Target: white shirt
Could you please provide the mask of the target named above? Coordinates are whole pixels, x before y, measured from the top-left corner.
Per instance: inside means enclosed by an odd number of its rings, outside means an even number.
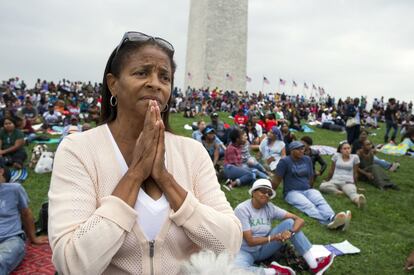
[[[168,217],[171,210],[169,203],[166,198],[164,194],[157,200],[154,200],[141,188],[138,194],[138,197],[134,209],[138,212],[137,223],[143,231],[148,240],[154,240],[160,231],[163,224]],[[121,170],[124,174],[128,171],[128,167],[121,153],[117,144],[116,143],[108,126],[106,125],[110,137],[113,145],[118,162],[121,168]]]

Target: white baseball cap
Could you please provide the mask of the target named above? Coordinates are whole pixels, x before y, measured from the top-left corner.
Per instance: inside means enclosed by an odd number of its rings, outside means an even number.
[[[272,199],[276,196],[276,194],[275,190],[273,190],[271,183],[268,179],[259,179],[255,181],[252,186],[248,191],[251,196],[253,192],[254,191],[258,189],[263,188],[264,188],[268,189],[272,191],[272,196],[269,198]]]

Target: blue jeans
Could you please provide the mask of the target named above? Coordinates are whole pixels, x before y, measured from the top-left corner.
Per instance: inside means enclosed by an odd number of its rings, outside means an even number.
[[[380,159],[376,156],[374,156],[374,164],[376,164],[385,169],[388,170],[392,165],[391,163],[385,160],[381,159]]]
[[[303,212],[307,215],[318,220],[322,224],[327,224],[333,220],[335,213],[326,201],[318,190],[312,188],[307,190],[296,190],[290,191],[286,194],[285,199],[288,203]]]
[[[395,142],[395,139],[397,135],[398,128],[398,124],[390,120],[386,120],[386,132],[384,138],[384,143],[386,143],[388,142],[389,134],[391,130],[391,127],[393,130],[393,134],[392,132],[391,140]]]
[[[241,268],[246,269],[253,272],[257,274],[264,274],[263,269],[258,267],[253,266],[255,261],[261,261],[265,260],[269,258],[273,255],[282,247],[283,243],[276,241],[260,246],[262,247],[256,252],[251,252],[240,250],[236,256],[234,261],[234,265]],[[305,254],[312,246],[312,245],[302,231],[299,231],[290,239],[298,253],[301,255]],[[294,220],[292,219],[286,219],[279,224],[270,231],[269,235],[274,235],[284,231],[289,230],[293,228]]]
[[[0,243],[0,274],[8,274],[16,268],[20,263],[23,259],[25,254],[25,241],[19,236],[15,236],[7,239]]]
[[[248,185],[252,183],[255,179],[255,175],[250,169],[246,168],[239,167],[231,164],[225,164],[224,167],[224,173],[225,177],[234,180],[238,179],[240,182],[240,186],[244,185]]]

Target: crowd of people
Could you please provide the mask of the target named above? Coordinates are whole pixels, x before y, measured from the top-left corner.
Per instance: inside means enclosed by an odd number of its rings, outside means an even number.
[[[224,177],[223,188],[229,191],[240,186],[248,186],[251,198],[237,206],[234,213],[241,225],[243,237],[240,251],[236,254],[235,265],[251,271],[267,274],[286,272],[294,275],[294,271],[275,262],[268,268],[253,267],[254,262],[266,259],[280,249],[282,243],[289,238],[314,273],[321,274],[333,263],[334,255],[316,260],[310,251],[311,244],[302,231],[303,219],[282,209],[270,202],[275,196],[278,187],[283,181],[283,196],[287,203],[333,230],[346,230],[350,225],[352,215],[350,210],[334,211],[321,193],[344,194],[361,209],[367,204],[367,198],[358,192],[355,183],[360,180],[368,182],[381,189],[399,189],[398,184],[391,181],[386,171],[397,171],[399,162],[390,163],[376,156],[378,146],[369,141],[368,130],[377,127],[381,120],[387,128],[383,143],[398,143],[397,136],[414,142],[414,128],[413,104],[391,98],[386,102],[383,97],[373,101],[372,108],[368,109],[366,97],[344,100],[331,97],[307,98],[298,95],[292,96],[281,93],[270,94],[187,88],[184,92],[175,87],[165,108],[169,112],[182,113],[184,117],[201,117],[194,129],[192,137],[204,147],[213,164],[217,174]],[[33,243],[45,243],[45,239],[34,236],[33,218],[27,205],[28,197],[21,185],[9,182],[9,169],[21,169],[25,167],[28,157],[26,145],[36,140],[44,140],[58,128],[63,129],[62,136],[89,130],[101,122],[103,111],[106,115],[106,123],[111,126],[95,133],[102,138],[108,130],[113,132],[109,144],[113,145],[119,141],[118,156],[114,157],[114,162],[119,161],[128,149],[116,133],[128,132],[127,128],[118,130],[116,122],[128,127],[130,113],[115,108],[128,106],[128,96],[109,94],[120,85],[116,73],[107,71],[114,77],[113,87],[108,84],[63,80],[56,82],[38,79],[33,88],[28,86],[16,76],[0,84],[0,182],[0,203],[10,199],[9,193],[17,194],[16,205],[0,212],[0,228],[0,246],[15,246],[20,249],[0,271],[8,272],[14,269],[24,255],[24,241],[27,236]],[[306,131],[306,124],[315,125],[322,128],[335,131],[347,131],[347,140],[340,143],[329,164],[312,147],[314,142],[310,136],[304,136],[300,139],[295,135],[296,131]],[[183,207],[190,212],[195,201],[187,202],[184,191],[175,187],[180,197],[166,209],[177,211]],[[64,271],[70,271],[65,259],[64,248],[67,244],[53,242],[59,268]],[[132,230],[132,223],[127,228],[124,222],[102,210],[99,215],[94,213],[89,223],[96,224],[100,219],[115,220],[127,231]],[[161,121],[169,118],[156,105],[148,107],[149,112],[154,112],[154,125],[160,125]],[[232,214],[218,214],[211,209],[218,205],[212,205],[203,209],[212,213],[220,220],[232,219]],[[143,187],[147,193],[161,194],[169,192],[164,189],[151,189],[149,182],[143,181]],[[135,160],[131,156],[127,164],[121,161],[120,184],[125,180],[121,177]],[[235,120],[231,126],[220,120],[219,112],[226,112]],[[123,190],[116,195],[132,207],[147,207],[134,205],[127,197],[127,191]],[[173,229],[179,231],[185,220],[182,213],[173,219],[180,224]],[[63,147],[66,157],[70,159],[72,150],[68,141]],[[313,185],[316,179],[329,170],[318,189]],[[71,183],[58,174],[54,180],[69,187]],[[195,221],[207,221],[207,214],[198,213]],[[124,208],[123,204],[113,200],[104,204]],[[193,235],[192,240],[197,243],[209,241]],[[73,237],[62,231],[56,231],[64,239]],[[273,219],[282,221],[275,227],[271,227]],[[69,173],[63,166],[59,166],[58,172]],[[10,214],[14,217],[6,221],[2,215]],[[24,234],[17,220],[23,219]],[[220,245],[227,242],[221,237],[216,242]],[[182,179],[181,170],[177,170],[175,176]],[[80,243],[88,251],[89,242]],[[63,155],[57,161],[63,165]],[[198,230],[192,224],[188,230]],[[152,173],[153,180],[161,180]],[[83,261],[78,254],[75,261]],[[168,140],[173,140],[172,135],[166,135]],[[206,173],[210,170],[201,163]],[[117,111],[122,115],[117,121]],[[169,176],[172,185],[176,182]],[[55,186],[51,193],[58,192]],[[155,239],[153,230],[149,230]],[[207,230],[214,226],[209,224]]]

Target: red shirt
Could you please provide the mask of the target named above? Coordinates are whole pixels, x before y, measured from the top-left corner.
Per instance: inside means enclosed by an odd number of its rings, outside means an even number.
[[[247,123],[248,119],[248,117],[244,115],[241,115],[237,114],[234,119],[234,122],[239,125],[245,125]]]
[[[272,119],[273,120],[268,119],[267,121],[266,119],[265,128],[267,132],[271,131],[271,130],[273,126],[277,126],[277,121]]]

